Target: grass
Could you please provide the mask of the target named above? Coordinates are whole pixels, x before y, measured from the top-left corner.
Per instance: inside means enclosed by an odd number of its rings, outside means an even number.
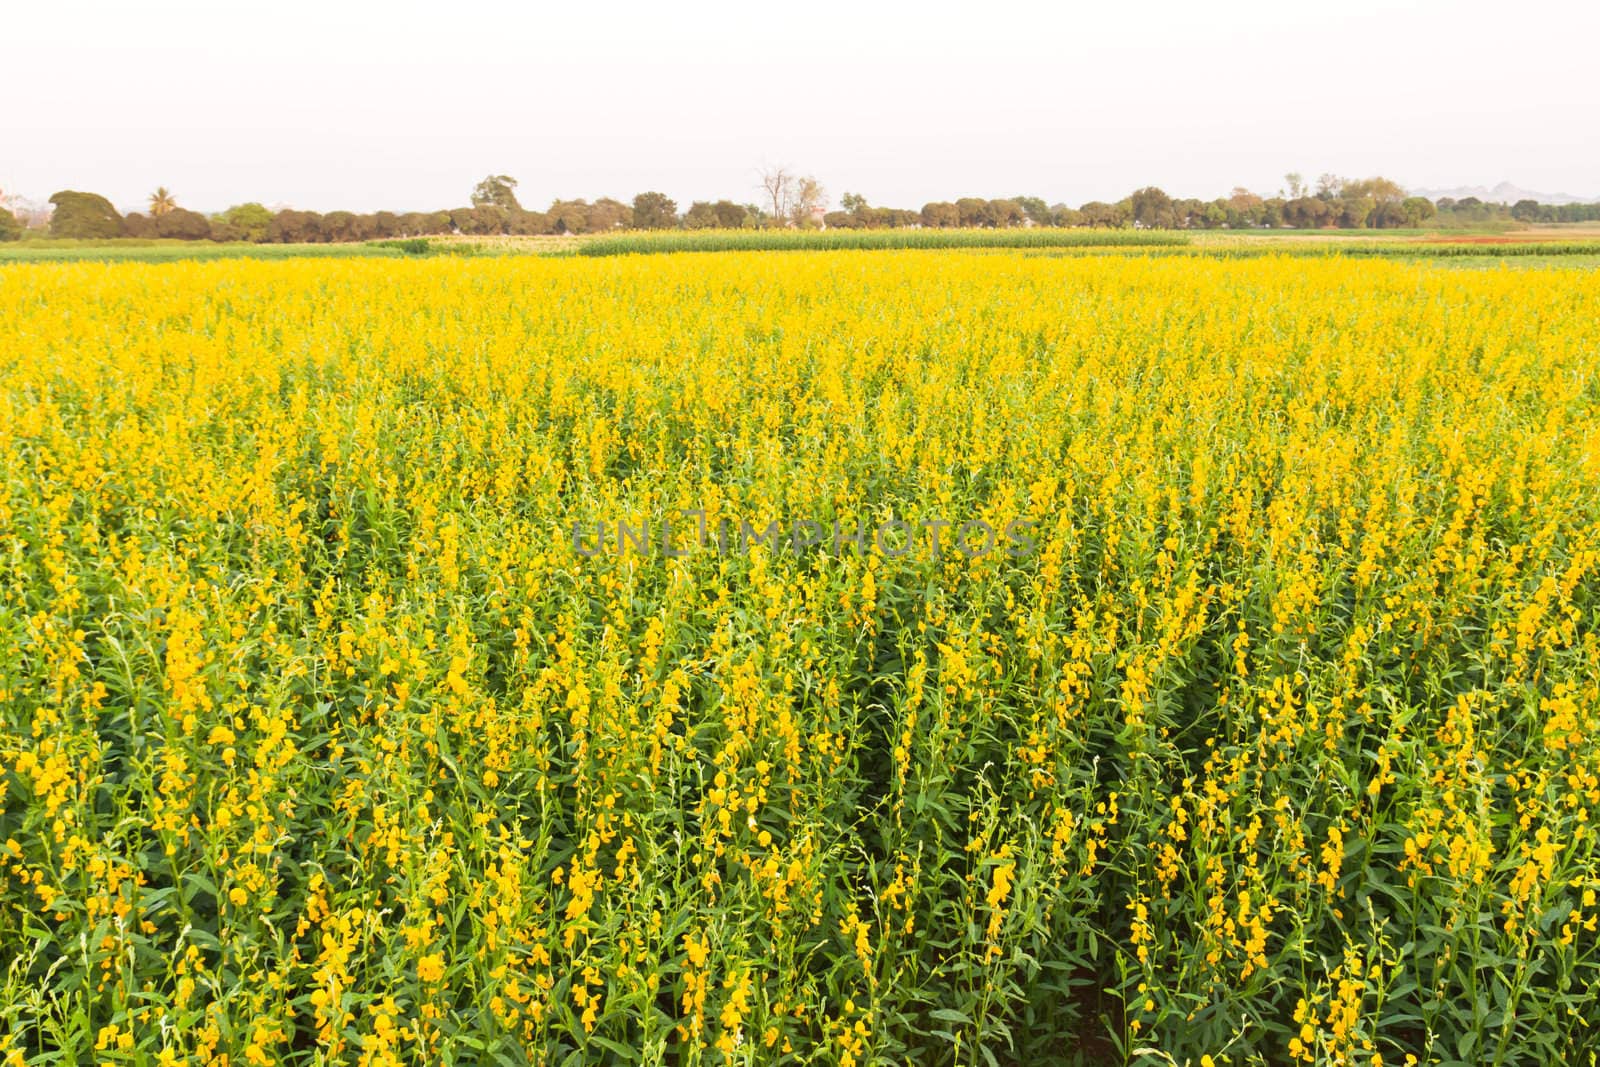
[[[1556,242],[1532,242],[1497,245],[1409,242],[1373,242],[1361,243],[1329,242],[1281,243],[1243,240],[1230,243],[1146,249],[1110,247],[1087,249],[1038,249],[1033,254],[1054,257],[1074,257],[1091,253],[1118,256],[1133,254],[1231,260],[1276,257],[1319,259],[1343,257],[1381,259],[1409,262],[1444,262],[1452,265],[1489,266],[1512,261],[1519,267],[1550,265],[1589,267],[1600,261],[1600,241]]]
[[[1333,227],[1311,229],[1287,227],[1240,230],[1209,230],[1200,232],[1219,235],[1245,235],[1272,238],[1297,237],[1371,237],[1378,235],[1389,237],[1409,237],[1443,235],[1500,235],[1520,229],[1518,225],[1486,223],[1476,225],[1411,227],[1382,229]]]
[[[0,245],[0,264],[36,262],[163,262],[224,259],[391,258],[430,256],[604,256],[705,251],[953,250],[1034,252],[1047,255],[1151,253],[1233,258],[1273,255],[1382,257],[1408,260],[1441,259],[1494,264],[1507,259],[1586,266],[1585,260],[1600,256],[1600,237],[1579,236],[1571,240],[1534,240],[1497,244],[1455,243],[1436,230],[1199,232],[1193,235],[1168,231],[1062,229],[960,230],[797,231],[670,231],[562,238],[414,238],[338,244],[283,244],[219,243],[137,239],[79,240],[41,238]]]
[[[127,242],[53,241],[22,242],[0,246],[0,263],[61,262],[139,262],[154,263],[195,260],[248,259],[276,260],[310,258],[392,257],[407,254],[398,248],[375,244],[268,244],[191,242],[185,241]]]
[[[477,255],[498,253],[470,243],[416,238],[353,243],[311,244],[261,244],[242,242],[217,243],[175,240],[152,240],[123,238],[102,240],[38,239],[0,245],[0,263],[57,262],[144,262],[149,263],[227,259],[278,260],[312,258],[361,258],[436,255]]]
[[[586,256],[688,252],[747,251],[794,251],[1003,248],[1164,247],[1188,245],[1189,237],[1174,232],[1070,229],[956,229],[948,230],[858,230],[668,231],[647,234],[635,233],[587,240],[577,247],[578,254]]]
[[[1600,240],[1566,242],[1540,241],[1496,244],[1448,243],[1363,244],[1337,248],[1338,253],[1360,256],[1425,256],[1431,258],[1471,257],[1491,256],[1496,257],[1511,257],[1530,256],[1553,257],[1600,254]]]
[[[1600,248],[1589,253],[1552,256],[1532,255],[1519,256],[1512,261],[1501,260],[1491,253],[1475,256],[1444,257],[1439,263],[1443,266],[1464,269],[1490,269],[1502,266],[1513,266],[1519,269],[1552,268],[1573,269],[1591,269],[1600,268]]]

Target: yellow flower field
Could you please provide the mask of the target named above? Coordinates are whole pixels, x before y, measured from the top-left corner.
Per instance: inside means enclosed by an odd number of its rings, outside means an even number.
[[[0,270],[0,1048],[8,1064],[1122,1063],[1224,1064],[1592,1063],[1600,1043],[1600,635],[1600,272],[1302,258],[1054,257],[1017,252],[832,252],[620,257],[33,265]],[[997,533],[985,551],[954,550],[967,529]]]

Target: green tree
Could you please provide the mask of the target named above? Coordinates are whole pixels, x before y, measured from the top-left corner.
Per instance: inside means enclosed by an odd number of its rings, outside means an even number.
[[[1407,225],[1406,213],[1400,203],[1385,202],[1376,205],[1367,221],[1368,226],[1374,228],[1399,228]]]
[[[1258,226],[1262,224],[1266,213],[1266,204],[1263,198],[1242,187],[1235,187],[1226,200],[1222,202],[1224,213],[1224,222],[1230,228],[1238,229]]]
[[[9,209],[0,207],[0,242],[20,239],[22,232],[22,225],[16,217]]]
[[[323,239],[332,242],[346,242],[356,240],[359,236],[356,223],[356,215],[347,211],[340,210],[326,213],[322,219]]]
[[[364,236],[370,239],[386,239],[400,236],[399,216],[389,211],[379,211],[363,217],[361,229]]]
[[[589,232],[603,232],[621,228],[626,229],[633,225],[633,212],[630,206],[613,198],[605,197],[597,200],[590,206],[586,225]]]
[[[551,232],[558,234],[580,234],[588,231],[591,206],[584,198],[570,201],[557,200],[553,202],[547,213],[551,223]]]
[[[690,229],[708,229],[717,227],[718,223],[717,217],[713,204],[705,201],[696,201],[691,204],[683,219],[684,227]]]
[[[124,234],[123,218],[105,198],[96,194],[67,190],[52,194],[48,201],[54,208],[50,223],[50,235],[54,237],[75,238],[105,238],[118,237]]]
[[[1283,220],[1286,225],[1297,228],[1319,228],[1326,225],[1332,212],[1327,201],[1314,197],[1303,196],[1286,202],[1283,208]]]
[[[1530,199],[1523,199],[1514,204],[1510,210],[1511,217],[1516,220],[1526,222],[1532,222],[1538,220],[1540,213],[1540,206],[1537,201]]]
[[[728,229],[742,228],[752,223],[752,213],[747,207],[725,199],[716,201],[712,206],[713,213],[718,227]]]
[[[729,200],[724,199],[714,202],[698,201],[693,203],[683,219],[684,227],[691,229],[713,228],[732,229],[743,228],[751,222],[751,212],[746,206],[740,205]]]
[[[840,204],[843,211],[852,214],[860,214],[869,206],[865,196],[856,193],[846,192],[841,197]]]
[[[637,228],[650,230],[674,228],[678,223],[676,203],[664,194],[653,191],[639,193],[633,200],[633,223]]]
[[[156,237],[188,240],[203,240],[211,237],[211,225],[203,214],[174,206],[162,215],[154,216],[153,225]]]
[[[964,227],[976,227],[988,225],[988,201],[981,198],[965,197],[957,200],[955,204],[958,214],[958,225]]]
[[[1330,206],[1338,210],[1337,222],[1341,227],[1350,229],[1366,227],[1374,222],[1374,215],[1379,203],[1368,196],[1346,196],[1335,202]]]
[[[1010,199],[1020,206],[1030,220],[1040,226],[1047,226],[1053,223],[1053,212],[1042,198],[1029,196],[1017,196]]]
[[[237,227],[241,234],[241,239],[259,243],[265,240],[273,219],[273,213],[260,203],[250,202],[231,207],[218,216],[219,220],[232,226]]]
[[[1391,203],[1399,203],[1405,199],[1404,189],[1396,182],[1380,176],[1370,178],[1343,182],[1341,195],[1346,198],[1370,198],[1378,204]]]
[[[983,215],[984,223],[995,228],[1007,228],[1021,225],[1027,217],[1023,208],[1017,201],[1003,198],[988,201]]]
[[[465,235],[486,236],[505,234],[510,215],[508,210],[492,204],[460,209],[451,212],[451,219],[455,230]]]
[[[519,236],[542,235],[550,233],[551,222],[549,216],[542,212],[520,210],[509,213],[508,230],[510,234]]]
[[[1083,204],[1079,211],[1083,224],[1092,227],[1122,228],[1132,221],[1127,201],[1112,204],[1096,201]]]
[[[1132,218],[1135,223],[1150,228],[1169,228],[1174,225],[1173,202],[1170,196],[1158,187],[1150,186],[1135,191],[1130,198]]]
[[[1436,209],[1434,203],[1423,197],[1408,197],[1401,202],[1400,207],[1404,213],[1406,225],[1412,227],[1418,226],[1433,219],[1436,215]]]
[[[1051,221],[1053,225],[1064,227],[1075,227],[1083,225],[1083,218],[1081,212],[1063,203],[1059,203],[1051,207]]]
[[[177,206],[174,196],[165,186],[157,188],[148,198],[150,216],[158,219],[173,211]]]
[[[318,213],[286,209],[276,213],[269,228],[266,240],[275,243],[296,243],[315,242],[322,239],[321,217]]]
[[[437,211],[416,213],[405,218],[408,234],[443,235],[451,234],[454,230],[451,211]]]
[[[489,175],[477,184],[473,191],[470,199],[473,207],[496,207],[508,212],[519,209],[520,205],[515,195],[516,179],[506,175]]]

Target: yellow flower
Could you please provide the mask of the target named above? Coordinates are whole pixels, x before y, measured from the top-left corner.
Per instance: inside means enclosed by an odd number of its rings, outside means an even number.
[[[423,981],[431,984],[441,981],[445,973],[445,962],[442,954],[435,953],[423,957],[418,961],[417,968],[418,977]]]

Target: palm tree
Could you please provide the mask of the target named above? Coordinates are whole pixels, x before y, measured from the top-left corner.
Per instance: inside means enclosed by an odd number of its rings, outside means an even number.
[[[150,216],[161,217],[171,212],[177,206],[173,194],[164,187],[159,187],[149,197]]]

